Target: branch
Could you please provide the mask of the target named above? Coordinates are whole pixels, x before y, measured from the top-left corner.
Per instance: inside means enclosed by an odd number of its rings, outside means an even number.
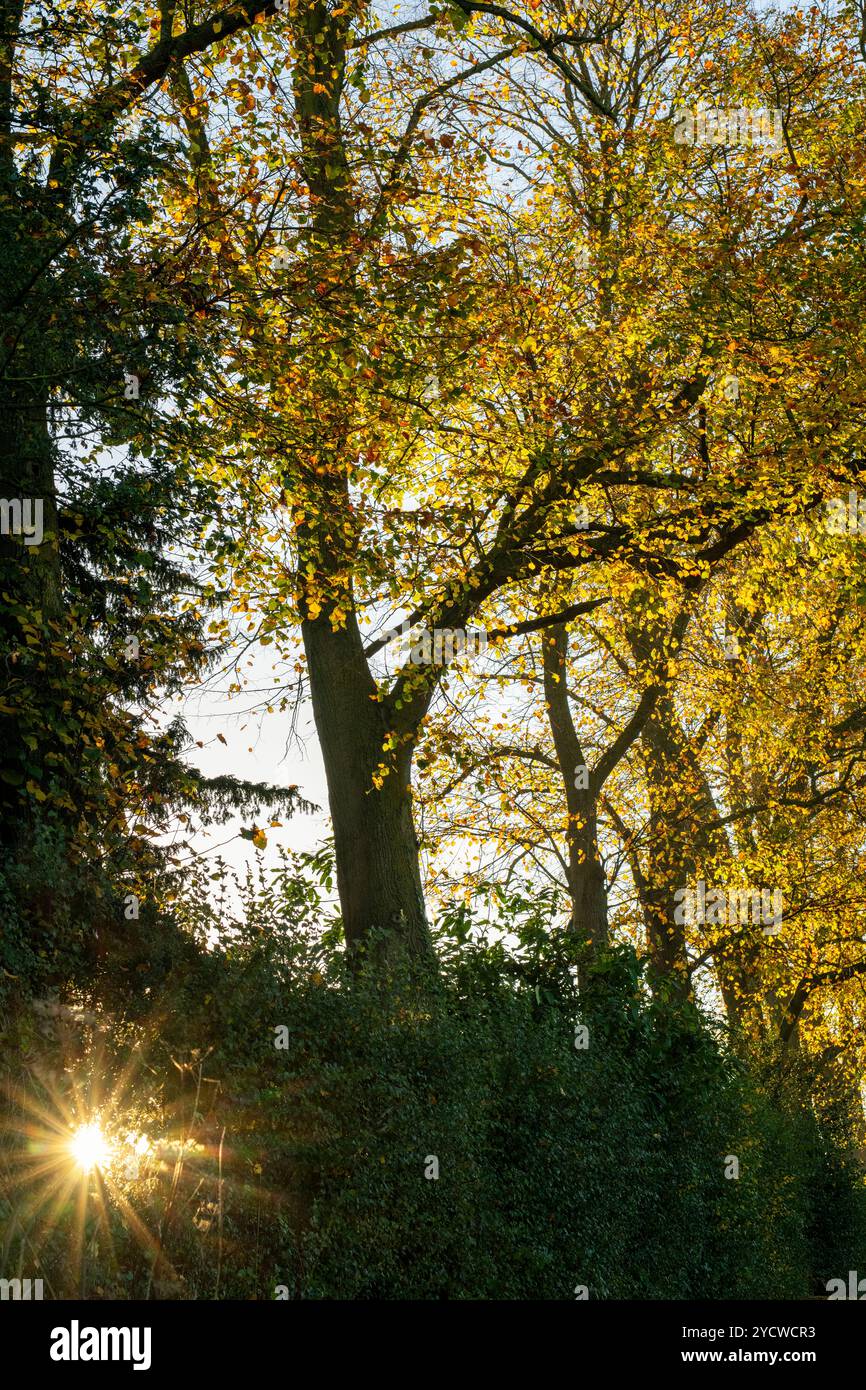
[[[476,64],[462,70],[446,81],[439,84],[415,103],[395,154],[389,174],[383,185],[375,207],[370,217],[365,235],[367,239],[375,236],[387,211],[389,196],[399,183],[399,176],[409,156],[413,138],[425,110],[443,95],[471,77],[489,70],[517,51],[513,46],[500,51],[484,62]]]
[[[52,158],[54,175],[80,159],[92,143],[138,99],[167,76],[172,65],[208,49],[276,12],[275,0],[241,0],[173,38],[170,31],[174,8],[170,1],[162,10],[160,21],[160,38],[128,74],[86,102],[71,115],[66,132],[58,137],[58,148]]]
[[[614,116],[613,108],[599,97],[571,64],[556,51],[562,43],[567,42],[573,45],[583,44],[587,45],[600,39],[603,34],[610,34],[617,26],[613,24],[599,34],[581,36],[558,34],[548,37],[529,21],[498,4],[477,3],[473,0],[449,0],[453,5],[469,17],[475,14],[484,14],[502,19],[506,24],[516,27],[531,39],[534,47],[541,50],[572,86],[578,90],[586,102],[601,114],[609,118]]]
[[[786,1044],[793,1034],[808,1000],[817,989],[827,984],[839,984],[866,972],[866,959],[839,969],[824,971],[819,974],[803,978],[786,1006],[780,1033],[781,1041]]]
[[[441,16],[437,14],[429,14],[420,18],[377,30],[367,35],[360,35],[348,41],[346,46],[348,51],[363,47],[410,32],[432,27]]]
[[[526,621],[507,627],[489,630],[487,634],[488,641],[496,640],[538,631],[558,623],[565,623],[583,614],[591,612],[609,601],[610,596],[604,596],[597,599],[575,603],[557,613]]]
[[[663,689],[662,685],[652,685],[645,689],[633,713],[620,733],[605,751],[590,776],[590,784],[596,796],[615,768],[641,733]]]

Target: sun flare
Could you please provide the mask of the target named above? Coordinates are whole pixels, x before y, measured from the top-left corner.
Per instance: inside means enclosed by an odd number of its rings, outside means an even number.
[[[98,1123],[92,1122],[77,1129],[70,1140],[69,1149],[71,1156],[82,1172],[89,1172],[96,1168],[104,1168],[109,1162],[111,1155],[110,1146]]]

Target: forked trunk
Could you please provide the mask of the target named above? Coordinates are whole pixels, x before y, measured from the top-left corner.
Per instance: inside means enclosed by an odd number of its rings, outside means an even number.
[[[335,841],[337,878],[347,944],[353,950],[370,945],[375,955],[389,963],[400,958],[413,963],[432,962],[433,952],[425,910],[419,862],[419,848],[413,821],[410,782],[412,746],[407,742],[395,756],[384,751],[388,732],[386,718],[364,656],[360,635],[352,618],[347,627],[334,632],[327,620],[317,619],[303,624],[315,719],[326,772]]]

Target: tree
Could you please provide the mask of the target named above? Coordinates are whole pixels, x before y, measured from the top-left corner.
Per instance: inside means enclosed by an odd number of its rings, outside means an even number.
[[[3,264],[3,362],[0,446],[0,575],[3,682],[0,703],[4,764],[0,786],[0,840],[9,864],[26,861],[37,835],[50,835],[59,855],[144,880],[160,857],[147,842],[183,806],[208,813],[231,794],[227,783],[212,788],[178,761],[187,741],[179,728],[152,734],[162,701],[219,656],[219,645],[205,640],[202,593],[190,567],[191,540],[214,510],[214,499],[161,443],[177,425],[180,384],[207,346],[187,329],[190,314],[205,313],[208,286],[194,280],[182,234],[154,234],[153,191],[176,159],[163,83],[174,84],[189,54],[226,50],[232,36],[268,21],[275,6],[250,4],[208,14],[196,6],[147,6],[134,21],[108,8],[11,0],[0,8],[0,223]],[[258,788],[257,795],[291,808],[301,804],[292,791]],[[237,788],[238,805],[251,803],[251,789]]]

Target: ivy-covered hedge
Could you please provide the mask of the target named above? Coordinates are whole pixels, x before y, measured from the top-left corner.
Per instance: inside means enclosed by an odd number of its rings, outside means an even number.
[[[25,1059],[7,1098],[0,1146],[5,1170],[18,1176],[1,1198],[8,1266],[32,1274],[32,1232],[39,1229],[38,1201],[28,1189],[27,1117],[98,1092],[106,1125],[147,1134],[154,1143],[139,1172],[111,1173],[103,1216],[92,1203],[85,1234],[86,1270],[69,1255],[75,1238],[75,1192],[42,1239],[40,1256],[54,1296],[207,1298],[418,1299],[575,1299],[584,1288],[589,1298],[798,1298],[823,1291],[825,1280],[865,1266],[862,1176],[853,1168],[845,1134],[822,1126],[797,1087],[762,1081],[696,1010],[653,998],[629,949],[612,953],[577,997],[563,940],[551,934],[534,950],[441,941],[442,971],[435,983],[347,977],[336,931],[315,928],[318,900],[296,880],[281,923],[253,918],[209,950],[185,948],[169,961],[164,978],[97,1030],[78,1032],[76,1052],[34,1026],[26,1008],[7,1006],[0,1045]],[[158,1262],[123,1212],[125,1202],[160,1242]],[[44,1083],[42,1062],[62,1046],[68,1053]]]
[[[305,1222],[297,1234],[286,1228],[279,1282],[306,1298],[574,1298],[584,1288],[590,1298],[797,1298],[818,1290],[827,1272],[859,1267],[861,1193],[843,1154],[803,1106],[779,1108],[697,1017],[653,1004],[639,991],[631,957],[615,961],[595,1006],[576,1014],[573,1006],[492,980],[445,984],[427,1005],[357,989],[352,996],[301,993],[288,1020],[290,1048],[273,1060],[274,1154],[290,1187],[294,1168],[310,1181]],[[575,1047],[575,1020],[586,1026],[585,1047]]]

